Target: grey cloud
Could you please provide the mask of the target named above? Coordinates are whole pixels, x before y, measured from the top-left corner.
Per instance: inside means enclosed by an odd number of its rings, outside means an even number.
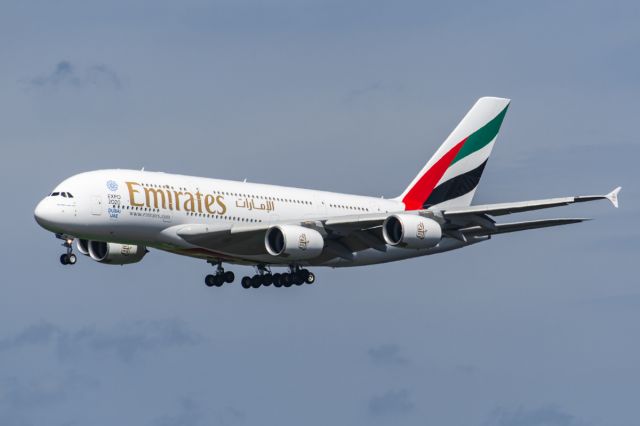
[[[401,355],[399,346],[394,344],[384,344],[368,350],[368,355],[374,364],[385,366],[403,366],[408,364],[409,362],[406,358]]]
[[[64,402],[71,394],[99,387],[99,381],[74,373],[67,373],[61,376],[45,377],[29,380],[22,380],[16,377],[10,377],[0,380],[0,425],[27,425],[29,416],[34,410]]]
[[[59,356],[63,359],[74,358],[83,351],[87,351],[99,353],[112,352],[125,362],[130,362],[141,353],[163,348],[187,346],[197,344],[201,338],[187,330],[184,324],[176,320],[164,320],[162,321],[139,321],[128,323],[111,331],[101,331],[94,328],[86,328],[73,333],[66,333],[60,336],[58,343]]]
[[[22,331],[13,336],[6,338],[0,340],[0,352],[12,350],[26,346],[49,343],[59,332],[58,328],[51,324],[46,322],[41,322],[26,328]]]
[[[558,407],[550,405],[528,410],[521,407],[514,409],[498,408],[491,413],[488,420],[484,424],[484,426],[578,426],[586,424],[577,419],[572,415],[565,412]]]
[[[230,406],[225,407],[216,414],[216,419],[218,424],[222,426],[233,426],[238,425],[244,423],[245,417],[244,411],[235,408]]]
[[[398,391],[392,390],[387,392],[382,395],[373,397],[369,400],[368,407],[369,413],[376,416],[399,415],[408,413],[414,410],[415,405],[411,398],[410,392],[407,389],[397,390]]]
[[[13,336],[0,340],[0,351],[8,351],[30,346],[43,345],[53,345],[61,360],[69,360],[76,359],[84,353],[112,353],[125,362],[129,362],[142,353],[162,348],[187,346],[196,344],[201,340],[199,336],[189,331],[183,323],[177,320],[156,320],[154,321],[138,321],[125,323],[110,330],[100,330],[94,327],[87,327],[74,331],[68,331],[49,323],[45,322],[30,326]]]
[[[93,87],[118,90],[122,88],[121,79],[115,71],[106,65],[102,64],[93,65],[88,67],[79,69],[69,61],[63,60],[56,65],[53,71],[48,74],[36,77],[30,81],[30,87],[35,88],[78,88]]]

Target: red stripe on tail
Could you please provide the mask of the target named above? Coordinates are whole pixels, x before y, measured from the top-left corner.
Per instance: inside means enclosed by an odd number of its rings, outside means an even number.
[[[405,210],[417,210],[423,208],[423,204],[428,198],[435,187],[451,164],[454,159],[468,138],[465,138],[444,155],[430,168],[424,174],[409,191],[402,200],[405,205]]]

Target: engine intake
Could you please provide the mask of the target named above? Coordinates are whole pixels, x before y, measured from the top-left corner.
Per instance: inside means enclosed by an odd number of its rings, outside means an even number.
[[[88,252],[91,258],[96,261],[102,263],[116,265],[132,264],[141,261],[147,252],[146,248],[144,246],[95,241],[88,241]]]
[[[89,241],[85,239],[77,239],[76,242],[76,246],[78,251],[82,254],[86,256],[90,255],[89,254]]]
[[[422,249],[435,247],[439,243],[442,238],[442,230],[439,224],[434,220],[417,215],[401,214],[396,214],[388,217],[383,224],[383,236],[386,243],[392,246],[414,249]]]
[[[291,258],[291,260],[300,260],[311,259],[317,257],[321,254],[324,247],[324,239],[318,231],[308,228],[296,225],[276,225],[269,228],[265,235],[265,248],[270,255],[275,256]]]

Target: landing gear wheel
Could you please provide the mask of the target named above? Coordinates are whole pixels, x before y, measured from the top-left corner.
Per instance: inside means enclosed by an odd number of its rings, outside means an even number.
[[[265,286],[269,286],[274,282],[273,279],[273,275],[271,274],[265,274],[263,277],[263,285]]]
[[[277,273],[273,274],[273,285],[278,288],[282,287],[282,285],[281,274]]]
[[[305,277],[305,282],[308,284],[312,284],[314,283],[316,278],[315,279],[315,274],[311,273],[312,272],[307,271],[306,278]]]
[[[232,283],[234,281],[235,277],[234,273],[231,271],[226,271],[223,276],[224,278],[224,282],[228,283]]]
[[[281,275],[281,281],[284,287],[291,287],[293,284],[293,280],[291,274],[287,273],[285,273]]]
[[[244,276],[241,281],[241,284],[243,288],[247,289],[251,287],[251,278],[247,276]]]
[[[299,286],[303,284],[304,283],[304,279],[302,274],[301,272],[297,272],[293,274],[292,275],[292,280],[295,285]]]
[[[77,262],[77,258],[75,254],[71,253],[73,254],[69,254],[67,257],[68,264],[73,265]]]
[[[69,264],[68,255],[66,254],[62,254],[60,257],[60,263],[63,265],[67,265]]]
[[[250,283],[251,287],[255,288],[259,288],[261,286],[262,282],[262,277],[259,275],[255,275],[251,278]]]
[[[224,278],[222,275],[216,275],[215,278],[215,285],[216,287],[220,287],[225,283]]]
[[[211,287],[212,287],[217,284],[216,283],[215,276],[210,274],[205,277],[205,282],[206,286]]]

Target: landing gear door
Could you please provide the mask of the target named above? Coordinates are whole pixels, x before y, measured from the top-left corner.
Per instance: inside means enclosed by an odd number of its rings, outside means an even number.
[[[91,197],[91,214],[94,215],[98,216],[102,214],[103,206],[102,197],[98,195],[95,195]]]

